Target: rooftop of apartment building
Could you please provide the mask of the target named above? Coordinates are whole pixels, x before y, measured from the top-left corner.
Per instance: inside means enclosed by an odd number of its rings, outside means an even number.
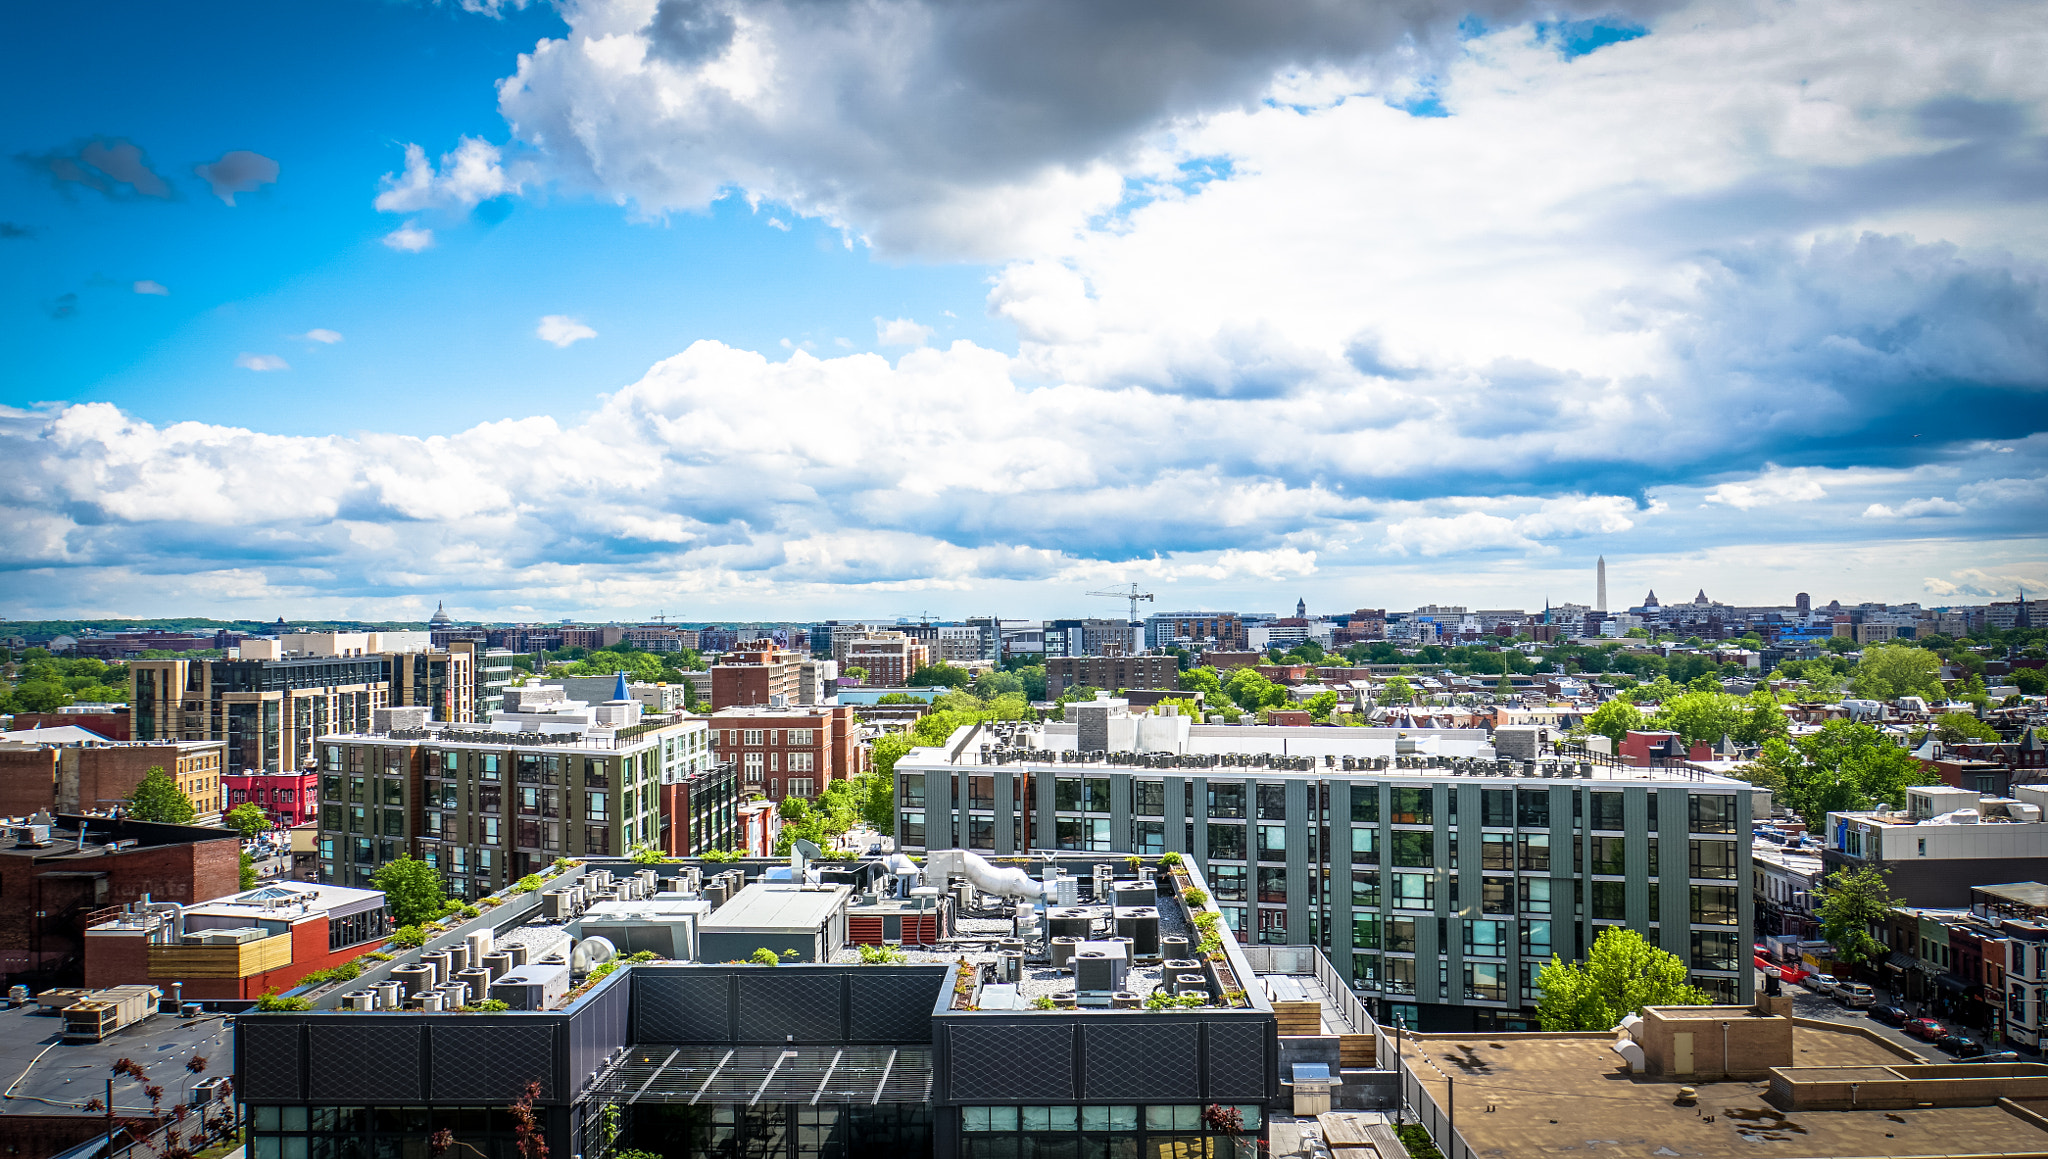
[[[57,860],[86,860],[132,850],[218,840],[239,840],[234,831],[216,828],[148,822],[108,816],[41,813],[30,817],[7,818],[0,822],[0,857],[26,858],[39,862]]]
[[[1715,1076],[1661,1078],[1629,1073],[1614,1049],[1616,1034],[1428,1035],[1411,1037],[1404,1043],[1402,1065],[1440,1107],[1450,1100],[1455,1081],[1456,1131],[1476,1154],[1683,1155],[1710,1159],[1765,1154],[1862,1156],[2032,1155],[2048,1150],[2048,1134],[2038,1110],[2012,1104],[2048,1086],[2048,1065],[1929,1064],[1867,1031],[1803,1022],[1792,1027],[1784,1060],[1761,1079],[1705,1081]],[[1698,1008],[1698,1019],[1712,1020],[1691,1035],[1696,1059],[1711,1060],[1720,1047],[1716,1023],[1730,1019],[1728,1008]]]
[[[171,1013],[157,1014],[95,1042],[63,1040],[64,1018],[54,1009],[31,1002],[0,1011],[0,1067],[13,1079],[6,1092],[5,1115],[86,1116],[101,1110],[87,1107],[88,1099],[105,1099],[107,1078],[113,1078],[113,1107],[118,1116],[148,1117],[153,1108],[144,1088],[153,1083],[181,1093],[187,1085],[232,1072],[232,1020],[218,1013],[185,1018]],[[115,1061],[124,1058],[140,1061],[147,1080],[112,1072]],[[187,1065],[195,1057],[204,1059],[202,1073],[188,1072]]]
[[[506,689],[500,710],[493,712],[488,726],[434,721],[424,706],[373,709],[367,732],[322,734],[320,741],[392,741],[427,742],[447,746],[607,749],[639,740],[651,726],[682,725],[701,719],[680,713],[660,715],[646,713],[640,700],[631,695],[622,676],[615,682],[613,699],[594,704],[568,698],[558,686],[534,685]]]

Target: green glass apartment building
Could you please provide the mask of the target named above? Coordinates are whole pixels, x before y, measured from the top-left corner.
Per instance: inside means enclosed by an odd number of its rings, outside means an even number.
[[[1534,1029],[1535,974],[1551,957],[1578,958],[1607,926],[1631,927],[1689,963],[1692,981],[1722,1002],[1749,1003],[1754,996],[1748,949],[1753,903],[1749,888],[1751,786],[1727,778],[1683,769],[1599,769],[1592,775],[1552,762],[1497,762],[1482,731],[1446,731],[1421,738],[1375,729],[1185,726],[1176,751],[1107,753],[1088,761],[1073,749],[1074,726],[1054,725],[992,742],[986,728],[904,756],[896,765],[897,841],[904,850],[968,847],[996,857],[1050,848],[1154,854],[1170,850],[1193,856],[1243,942],[1319,945],[1381,1016],[1426,1031]]]

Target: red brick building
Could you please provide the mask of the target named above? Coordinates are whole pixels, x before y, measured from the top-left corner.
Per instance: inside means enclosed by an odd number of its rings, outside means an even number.
[[[1679,734],[1662,731],[1630,731],[1625,736],[1617,754],[1622,759],[1638,767],[1664,766],[1692,761],[1704,761],[1712,759],[1710,746],[1702,745],[1687,746]]]
[[[857,722],[851,707],[770,708],[758,706],[734,708],[714,713],[710,719],[712,743],[719,762],[733,762],[739,771],[739,792],[743,796],[757,791],[777,801],[787,796],[814,798],[828,781],[849,779],[867,770],[867,751],[856,739]]]
[[[151,768],[162,768],[191,800],[202,820],[219,814],[222,808],[221,774],[225,748],[223,741],[81,742],[55,739],[53,729],[48,743],[16,743],[0,745],[0,815],[21,816],[47,811],[71,813],[108,811],[127,799]]]
[[[116,818],[59,815],[53,819],[46,842],[24,844],[11,838],[0,842],[0,968],[11,978],[32,974],[42,981],[78,978],[82,973],[85,929],[119,907],[145,899],[189,904],[235,893],[240,886],[240,842],[236,834],[218,829],[148,823]]]
[[[221,780],[225,801],[224,809],[230,811],[242,803],[255,803],[283,828],[317,819],[318,772],[297,773],[271,773],[244,775],[224,775]]]
[[[716,664],[711,666],[711,707],[714,712],[731,707],[780,704],[795,705],[801,701],[801,671],[805,654],[781,649],[772,639],[741,641]]]
[[[85,729],[111,741],[126,741],[130,739],[130,718],[128,710],[124,707],[110,712],[63,712],[41,713],[23,712],[14,714],[11,729],[17,731],[73,726]]]

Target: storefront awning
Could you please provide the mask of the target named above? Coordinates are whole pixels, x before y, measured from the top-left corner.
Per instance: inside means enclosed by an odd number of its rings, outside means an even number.
[[[1912,955],[1899,951],[1891,951],[1886,960],[1886,966],[1890,969],[1903,972],[1910,971],[1915,968],[1916,961]]]

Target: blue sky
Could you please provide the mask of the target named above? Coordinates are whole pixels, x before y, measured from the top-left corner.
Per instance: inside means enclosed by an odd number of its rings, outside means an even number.
[[[407,614],[441,600],[471,617],[679,614],[689,618],[1074,612],[1084,590],[1135,579],[1183,606],[1521,605],[1582,598],[1596,553],[1626,582],[1743,602],[1825,598],[1973,602],[2048,582],[2048,296],[2048,85],[2031,66],[2048,41],[2031,5],[1667,2],[1364,6],[896,0],[849,10],[778,0],[581,0],[577,3],[340,1],[326,4],[60,5],[24,10],[6,58],[0,229],[0,509],[17,533],[0,573],[0,615]]]

